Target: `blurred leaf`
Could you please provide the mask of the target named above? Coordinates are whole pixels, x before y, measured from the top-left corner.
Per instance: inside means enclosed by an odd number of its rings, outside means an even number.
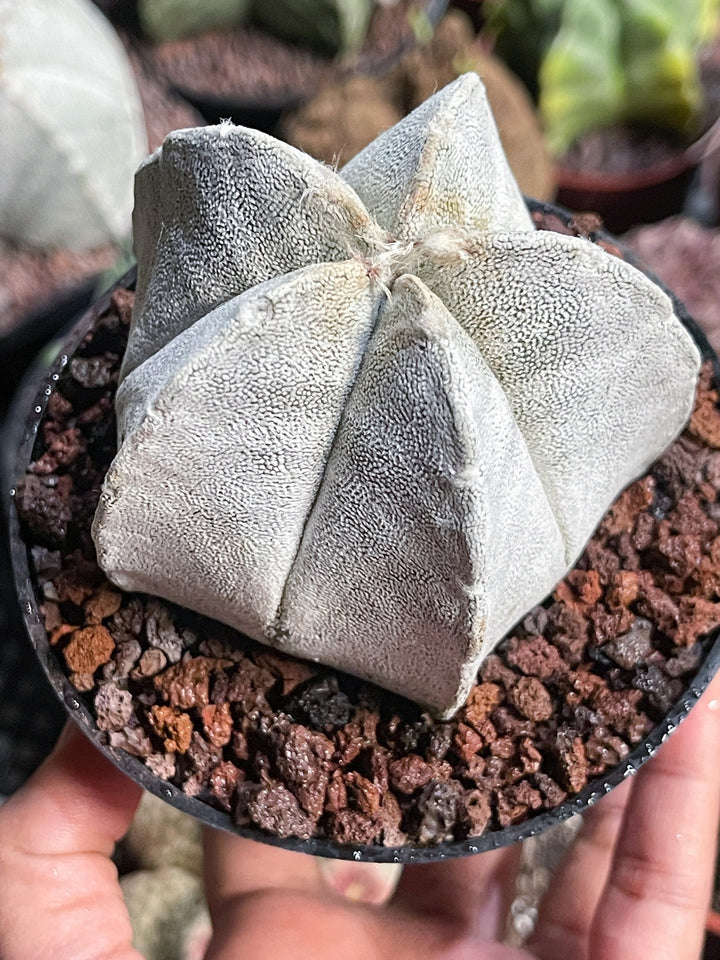
[[[615,0],[574,0],[565,4],[559,30],[548,50],[539,72],[540,99],[539,105],[550,149],[558,155],[568,148],[575,139],[588,129],[605,125],[613,121],[622,113],[625,90],[623,71],[620,60],[621,42],[621,21]]]
[[[538,76],[543,58],[559,29],[564,0],[485,0],[483,11],[488,30],[495,38],[494,52],[520,77],[534,98],[538,97]]]
[[[270,32],[289,41],[309,47],[327,56],[351,52],[359,47],[365,38],[374,6],[373,0],[255,0],[252,4],[252,19]]]
[[[642,119],[684,133],[689,133],[701,107],[702,93],[697,65],[697,49],[701,40],[701,24],[702,0],[631,0],[623,0],[624,18],[621,56],[626,68],[625,115]]]
[[[554,153],[562,153],[586,131],[621,122],[641,123],[661,127],[688,138],[696,133],[702,106],[702,89],[699,76],[697,53],[702,42],[715,33],[720,9],[719,0],[564,0],[557,34],[545,53],[538,75],[540,108],[549,143]],[[526,9],[533,5],[533,0],[509,0]]]
[[[202,0],[201,4],[193,0],[138,0],[138,15],[143,31],[151,38],[157,41],[175,40],[200,34],[206,31],[235,27],[241,24],[247,17],[251,0]]]
[[[411,9],[408,13],[408,18],[415,38],[418,44],[423,45],[430,42],[434,34],[434,25],[432,21],[425,10]]]

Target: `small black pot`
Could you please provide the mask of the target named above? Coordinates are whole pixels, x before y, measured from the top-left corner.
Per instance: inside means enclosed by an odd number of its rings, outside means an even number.
[[[75,319],[90,306],[93,295],[97,288],[98,276],[93,276],[82,282],[58,292],[52,305],[46,303],[34,309],[23,318],[21,322],[6,333],[0,336],[0,419],[33,358],[49,340],[66,330]]]
[[[216,124],[225,119],[274,135],[283,112],[300,106],[316,93],[322,83],[334,79],[339,80],[355,74],[383,75],[416,43],[411,30],[392,50],[379,52],[367,46],[352,54],[325,60],[318,54],[318,71],[301,88],[273,91],[253,97],[242,94],[219,94],[205,87],[201,89],[173,75],[172,71],[163,68],[153,57],[152,48],[143,34],[138,20],[136,0],[95,0],[115,24],[128,33],[139,56],[150,64],[152,71],[158,75],[173,94],[185,100],[202,115],[206,123]],[[447,9],[449,0],[422,0],[416,5],[433,27],[437,24]]]
[[[26,545],[23,540],[18,516],[13,503],[15,488],[11,485],[4,495],[15,584],[27,632],[51,685],[69,713],[99,749],[133,780],[152,793],[211,826],[290,850],[328,857],[359,861],[413,863],[437,861],[498,848],[536,835],[590,806],[639,769],[655,752],[696,703],[720,665],[720,629],[714,631],[704,643],[705,654],[696,674],[680,699],[638,747],[604,776],[592,782],[581,792],[552,810],[538,814],[519,824],[498,830],[488,829],[479,837],[427,846],[412,844],[396,847],[374,845],[342,846],[325,839],[283,839],[268,834],[256,827],[238,827],[230,816],[197,799],[188,796],[175,786],[157,777],[136,757],[103,744],[92,714],[70,682],[48,640],[40,612]],[[22,390],[14,407],[11,419],[16,434],[15,455],[10,476],[18,479],[23,476],[31,458],[37,432],[53,389],[72,355],[111,300],[108,292],[76,325],[53,366],[38,379],[32,391]],[[720,363],[702,332],[678,301],[673,297],[677,314],[696,341],[704,359],[710,359],[720,374]],[[529,201],[530,210],[554,215],[568,224],[572,215],[561,208]],[[117,286],[133,287],[135,274],[131,271]],[[611,237],[601,233],[594,238],[614,243]]]

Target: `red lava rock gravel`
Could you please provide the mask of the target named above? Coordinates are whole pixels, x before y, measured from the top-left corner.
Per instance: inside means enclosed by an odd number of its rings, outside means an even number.
[[[656,464],[621,495],[601,523],[577,565],[544,604],[530,611],[496,652],[485,660],[468,701],[452,721],[437,721],[415,705],[348,676],[268,650],[221,625],[158,599],[116,591],[97,568],[89,529],[104,474],[116,448],[112,403],[133,294],[119,290],[59,381],[40,429],[33,460],[16,497],[51,643],[77,689],[96,716],[101,739],[142,759],[154,773],[234,818],[281,837],[321,837],[340,844],[428,844],[469,838],[516,823],[559,804],[628,756],[682,694],[703,656],[704,635],[720,623],[720,419],[717,389],[709,363],[702,370],[695,413],[686,431]]]

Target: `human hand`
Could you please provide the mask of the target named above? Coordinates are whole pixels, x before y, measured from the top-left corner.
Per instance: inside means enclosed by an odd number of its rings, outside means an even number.
[[[216,832],[206,831],[206,891],[215,929],[205,960],[337,960],[586,960],[695,960],[700,954],[714,867],[720,793],[720,677],[716,679],[678,731],[642,771],[587,812],[581,832],[553,880],[541,909],[537,929],[524,951],[499,943],[514,888],[518,847],[448,862],[406,868],[391,903],[381,907],[352,903],[329,889],[314,859]],[[70,724],[52,755],[23,788],[0,809],[0,958],[10,960],[139,960],[110,852],[129,825],[141,793]]]

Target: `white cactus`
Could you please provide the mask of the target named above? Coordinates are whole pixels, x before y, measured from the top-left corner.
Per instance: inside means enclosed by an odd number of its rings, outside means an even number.
[[[129,236],[134,169],[148,150],[143,115],[132,72],[119,39],[99,11],[87,0],[0,0],[0,238],[21,246],[91,248]]]
[[[121,447],[107,478],[93,528],[99,561],[120,587],[157,594],[230,624],[254,638],[374,681],[447,716],[464,701],[481,660],[526,610],[543,599],[572,564],[616,494],[651,463],[681,430],[692,408],[700,356],[664,293],[636,269],[582,239],[535,231],[501,151],[481,82],[468,74],[446,88],[355,158],[339,175],[273,139],[231,125],[173,134],[137,173],[135,222],[139,271],[136,308],[117,406]]]

